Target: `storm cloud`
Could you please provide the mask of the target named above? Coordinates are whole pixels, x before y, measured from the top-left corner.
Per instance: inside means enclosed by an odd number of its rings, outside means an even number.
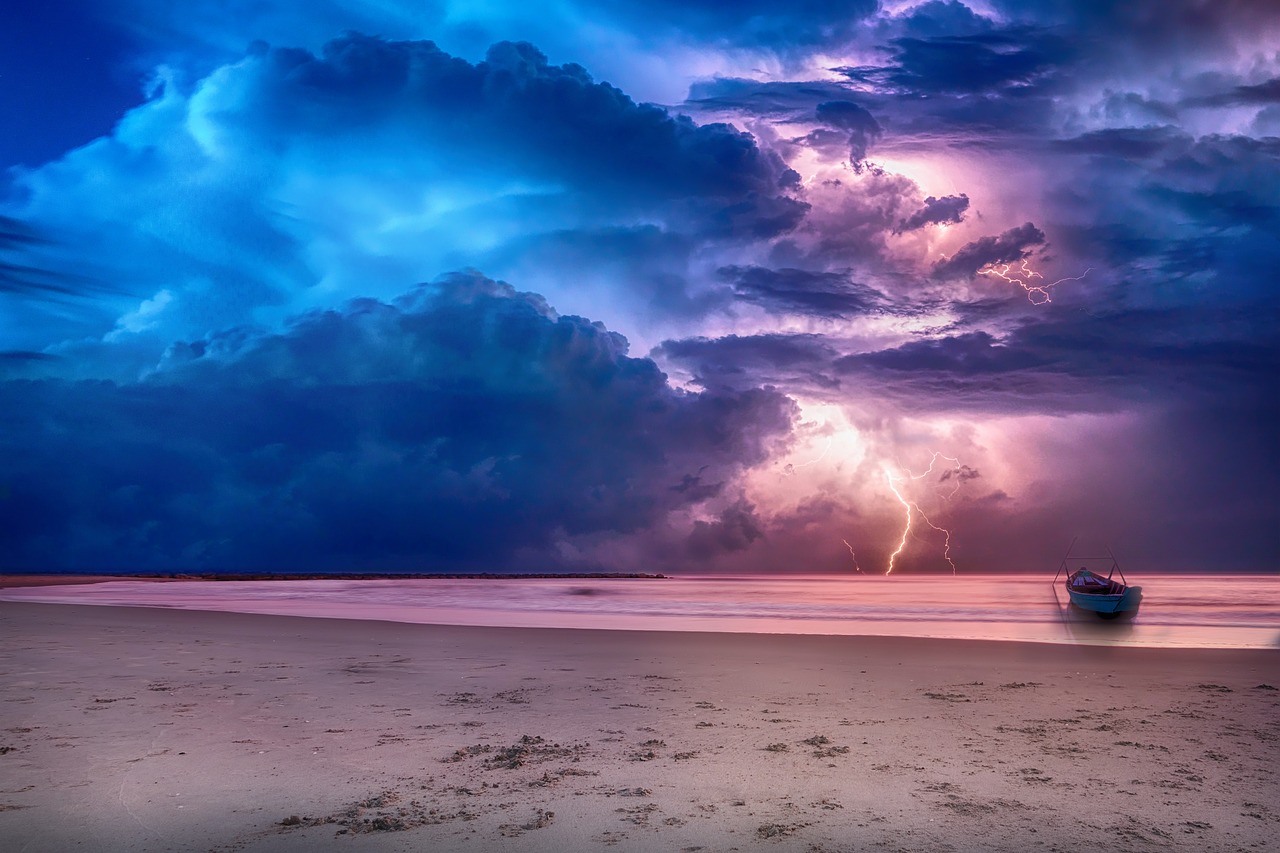
[[[416,3],[99,0],[94,21],[28,57],[32,79],[63,74],[73,47],[98,38],[91,67],[115,56],[132,91],[94,105],[111,86],[60,75],[58,109],[20,109],[17,130],[48,153],[7,162],[0,194],[0,556],[20,568],[401,568],[706,570],[852,569],[847,539],[870,566],[896,541],[901,506],[885,485],[886,469],[922,470],[934,452],[961,460],[935,516],[951,525],[960,567],[1015,568],[1065,530],[1099,527],[1128,537],[1163,568],[1265,569],[1279,550],[1274,453],[1278,318],[1273,275],[1280,262],[1280,13],[1266,0],[1105,2],[697,3]],[[983,272],[1026,262],[1040,290]],[[905,571],[941,569],[932,550],[904,561]],[[15,38],[49,38],[18,17]]]
[[[476,63],[452,56],[428,40],[398,41],[352,33],[328,41],[319,52],[258,44],[189,87],[171,76],[158,79],[151,99],[125,116],[113,133],[44,167],[16,175],[18,189],[5,223],[4,288],[55,292],[72,286],[62,269],[109,283],[113,296],[86,307],[101,336],[141,303],[167,291],[166,308],[154,318],[155,343],[274,315],[275,321],[312,306],[309,291],[318,280],[347,294],[390,298],[411,282],[469,266],[522,277],[578,310],[587,310],[561,275],[530,272],[530,257],[546,239],[635,228],[640,222],[668,236],[676,261],[689,250],[681,243],[764,240],[797,227],[809,206],[794,196],[795,172],[751,135],[724,122],[703,123],[633,99],[574,64],[555,65],[527,42],[498,42]],[[19,348],[40,348],[39,330],[63,324],[65,314],[32,301],[19,306],[13,327]],[[53,246],[17,245],[28,234],[47,235]]]
[[[456,275],[412,291],[391,304],[368,299],[298,318],[277,334],[244,329],[173,346],[152,375],[133,384],[52,380],[3,382],[6,510],[1,534],[5,570],[164,570],[177,566],[229,570],[339,567],[537,569],[560,563],[556,546],[577,536],[630,533],[660,525],[666,516],[709,496],[677,485],[690,475],[725,480],[762,459],[789,427],[793,405],[779,393],[761,390],[693,393],[674,391],[652,361],[627,357],[625,339],[583,318],[558,316],[538,297],[476,275]]]
[[[970,202],[968,196],[963,194],[937,198],[930,196],[925,199],[924,205],[901,222],[895,230],[899,233],[915,230],[933,224],[957,224],[961,222]]]
[[[887,303],[885,295],[873,288],[850,280],[847,274],[831,272],[816,272],[790,268],[776,269],[731,266],[721,268],[718,272],[721,277],[731,282],[737,299],[762,306],[767,311],[782,313],[809,313],[833,317],[848,317],[884,309]]]
[[[818,104],[815,117],[823,124],[848,132],[849,136],[847,141],[850,162],[856,166],[861,164],[866,158],[872,143],[883,134],[883,128],[867,110],[852,101],[829,101]]]
[[[996,236],[987,236],[965,244],[951,256],[934,264],[933,273],[938,278],[973,275],[986,266],[1017,261],[1028,257],[1030,247],[1041,245],[1046,241],[1045,233],[1028,221],[1020,226],[1007,230]]]

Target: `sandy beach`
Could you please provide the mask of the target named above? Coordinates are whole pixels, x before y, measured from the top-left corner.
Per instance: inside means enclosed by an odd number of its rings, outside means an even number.
[[[0,836],[12,851],[598,850],[957,851],[980,850],[1272,850],[1280,830],[1280,656],[1273,650],[1149,649],[921,639],[456,627],[130,608],[0,603]]]

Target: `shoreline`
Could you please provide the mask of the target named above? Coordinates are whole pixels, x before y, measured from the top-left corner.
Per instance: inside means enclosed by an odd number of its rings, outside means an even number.
[[[1220,658],[1226,658],[1231,666],[1275,667],[1272,677],[1280,680],[1280,647],[1177,647],[1114,644],[1102,645],[1028,641],[993,638],[961,638],[882,634],[847,634],[644,629],[605,627],[569,627],[549,625],[496,625],[461,623],[415,622],[363,617],[342,617],[118,604],[45,602],[0,600],[0,620],[10,607],[32,609],[32,616],[46,609],[75,612],[77,621],[87,619],[93,611],[119,611],[123,622],[129,617],[178,629],[207,618],[211,625],[234,623],[240,627],[260,623],[268,632],[285,631],[294,634],[364,637],[371,633],[388,634],[387,640],[410,638],[418,631],[484,635],[510,635],[513,645],[543,635],[565,643],[578,644],[582,634],[616,636],[619,641],[677,643],[683,638],[701,637],[773,647],[782,642],[883,645],[921,653],[927,650],[961,660],[981,659],[984,653],[1012,646],[1026,648],[1022,659],[1055,661],[1087,659],[1112,660],[1112,654]],[[106,615],[102,621],[118,621]],[[1111,623],[1100,623],[1104,630]]]
[[[872,637],[470,627],[173,610],[0,602],[0,627],[21,642],[0,647],[1,768],[0,834],[28,853],[59,851],[95,840],[106,851],[302,851],[351,845],[353,850],[751,850],[815,853],[857,849],[1027,852],[1034,849],[1239,850],[1269,842],[1280,828],[1280,661],[1273,650],[1157,649]]]
[[[646,579],[409,579],[390,584],[365,578],[292,581],[202,581],[162,582],[127,580],[82,585],[29,586],[0,589],[0,601],[115,607],[135,606],[189,612],[223,612],[417,624],[782,635],[864,636],[910,636],[939,639],[1127,647],[1280,649],[1280,617],[1268,597],[1280,590],[1276,583],[1239,588],[1243,610],[1229,597],[1201,612],[1178,602],[1188,596],[1188,586],[1163,586],[1172,605],[1167,609],[1149,603],[1139,616],[1108,621],[1063,605],[1065,595],[1029,575],[1014,583],[966,579],[954,587],[928,579],[857,579],[842,590],[843,580],[814,584],[812,579],[773,579],[779,584],[734,582],[696,577],[667,579],[669,583],[650,585]]]

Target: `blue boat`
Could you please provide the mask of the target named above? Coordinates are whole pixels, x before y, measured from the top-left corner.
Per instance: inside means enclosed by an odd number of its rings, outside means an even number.
[[[1072,556],[1069,548],[1054,579],[1066,574],[1065,586],[1072,606],[1095,613],[1104,619],[1113,618],[1138,609],[1142,596],[1141,587],[1129,585],[1115,558],[1109,549],[1106,557],[1090,557]],[[1072,570],[1069,565],[1083,564],[1078,569]]]

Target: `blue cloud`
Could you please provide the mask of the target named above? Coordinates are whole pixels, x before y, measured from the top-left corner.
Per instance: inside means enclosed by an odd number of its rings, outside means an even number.
[[[672,388],[652,360],[627,357],[625,338],[583,318],[558,316],[538,297],[474,274],[450,276],[389,303],[369,299],[299,317],[280,333],[240,330],[173,346],[154,373],[135,383],[12,380],[0,384],[0,404],[7,415],[0,451],[12,463],[2,477],[7,496],[0,538],[3,570],[119,570],[393,568],[566,569],[559,545],[578,537],[660,528],[666,516],[708,498],[705,492],[677,488],[689,475],[723,481],[764,458],[769,443],[789,430],[794,404],[774,391],[685,393]]]
[[[751,192],[774,193],[786,166],[757,147],[752,136],[722,124],[701,126],[654,105],[638,104],[610,84],[595,82],[580,65],[552,66],[541,52],[528,43],[501,42],[490,47],[485,61],[474,65],[443,52],[431,42],[396,42],[350,33],[327,44],[319,57],[297,49],[273,49],[251,62],[243,109],[275,135],[306,133],[332,134],[390,123],[405,125],[424,142],[443,144],[455,151],[480,149],[529,170],[601,192],[620,192],[659,199],[690,196],[739,197]]]
[[[532,276],[560,302],[579,303],[559,270],[532,269],[531,258],[520,254],[555,234],[580,243],[605,230],[620,234],[640,221],[668,236],[674,271],[693,243],[765,240],[798,226],[809,207],[794,197],[795,173],[750,134],[723,123],[702,123],[641,103],[575,65],[553,65],[529,43],[498,43],[476,64],[457,58],[426,41],[393,41],[351,33],[328,43],[320,53],[259,45],[190,86],[171,75],[150,102],[126,115],[114,134],[18,178],[22,192],[6,207],[10,218],[56,238],[38,254],[6,225],[4,289],[57,290],[74,274],[109,282],[120,292],[85,303],[79,329],[68,331],[60,308],[27,303],[19,329],[56,329],[57,338],[31,333],[14,344],[34,350],[67,340],[149,332],[155,348],[164,340],[250,322],[272,323],[317,304],[316,294],[390,296],[410,282],[469,265]],[[143,330],[124,319],[163,294],[169,294]],[[631,299],[627,288],[614,288],[620,300]]]

